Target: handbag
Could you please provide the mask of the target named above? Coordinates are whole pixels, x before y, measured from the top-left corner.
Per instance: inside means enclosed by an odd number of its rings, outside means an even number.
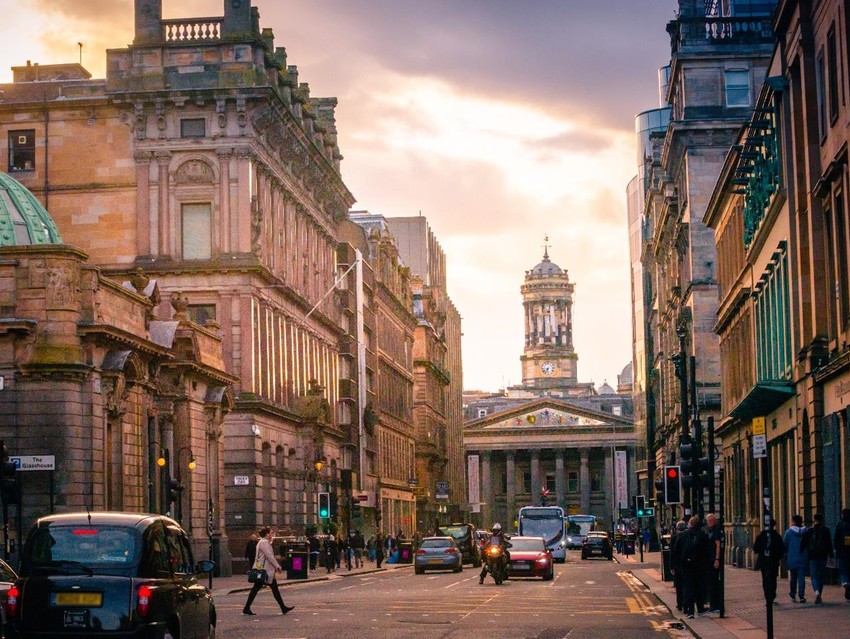
[[[265,583],[266,581],[266,572],[264,569],[252,568],[247,573],[248,582],[251,583],[258,583],[256,582]]]

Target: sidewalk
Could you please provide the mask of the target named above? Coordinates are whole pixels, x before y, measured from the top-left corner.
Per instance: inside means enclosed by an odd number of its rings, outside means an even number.
[[[644,583],[691,632],[700,639],[763,639],[767,637],[767,620],[760,573],[752,570],[725,566],[725,615],[722,619],[716,614],[688,619],[676,607],[675,591],[672,582],[662,582],[660,552],[644,553],[644,562],[640,563],[640,555],[614,555],[621,565],[628,567],[637,578]],[[779,639],[797,638],[801,635],[826,637],[839,636],[845,632],[850,618],[850,601],[845,600],[842,586],[825,586],[822,605],[815,606],[810,580],[806,582],[806,604],[793,603],[788,595],[788,580],[780,578],[777,590],[777,597],[773,615],[774,638]]]
[[[377,568],[375,562],[364,561],[361,568],[353,568],[349,571],[344,564],[334,572],[328,573],[325,568],[319,568],[310,572],[308,579],[286,579],[286,573],[279,574],[277,578],[279,586],[284,587],[298,584],[311,583],[362,575],[396,569],[412,568],[412,564],[388,564],[384,562],[381,568]],[[241,573],[228,577],[213,578],[213,585],[212,592],[214,597],[250,591],[252,584],[248,583],[246,575]]]

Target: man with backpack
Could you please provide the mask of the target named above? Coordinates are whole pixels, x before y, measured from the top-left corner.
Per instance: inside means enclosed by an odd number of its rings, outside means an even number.
[[[801,543],[801,552],[808,552],[811,583],[815,594],[815,604],[820,605],[822,601],[822,597],[824,581],[824,576],[828,559],[833,556],[833,548],[832,539],[829,531],[823,524],[824,519],[822,514],[816,513],[813,518],[814,524],[805,534]]]
[[[755,566],[761,571],[763,590],[767,606],[772,606],[775,602],[780,561],[785,553],[785,547],[783,539],[775,529],[776,521],[770,518],[769,525],[756,538],[753,548],[754,553],[758,556]]]
[[[701,522],[699,516],[692,516],[689,521],[687,529],[677,535],[671,551],[671,565],[675,574],[679,573],[682,580],[683,600],[683,610],[688,619],[692,619],[695,615],[695,606],[697,613],[702,614],[706,612],[704,605],[705,597],[706,569],[711,549],[708,536],[701,528]]]

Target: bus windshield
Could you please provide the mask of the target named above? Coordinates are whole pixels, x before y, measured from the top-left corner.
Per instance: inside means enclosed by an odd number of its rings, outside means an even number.
[[[591,515],[571,515],[567,517],[568,525],[568,534],[575,535],[586,536],[588,532],[595,529],[596,517]]]
[[[548,546],[560,540],[563,533],[563,512],[561,508],[544,508],[524,508],[519,511],[519,535],[526,536],[543,537]]]

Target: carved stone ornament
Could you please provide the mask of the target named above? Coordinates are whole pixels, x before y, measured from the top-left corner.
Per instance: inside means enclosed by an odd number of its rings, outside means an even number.
[[[329,408],[329,404],[327,400],[324,396],[324,388],[319,385],[315,380],[311,380],[309,389],[306,394],[296,398],[295,405],[295,411],[298,416],[302,418],[305,422],[317,424],[323,424],[327,423],[327,416]]]
[[[215,182],[215,175],[211,166],[202,160],[194,159],[185,162],[178,167],[175,177],[175,182],[179,184],[207,184]]]
[[[47,309],[71,309],[76,305],[77,295],[76,296],[77,284],[75,270],[70,264],[56,264],[48,267],[46,271],[46,305]]]

